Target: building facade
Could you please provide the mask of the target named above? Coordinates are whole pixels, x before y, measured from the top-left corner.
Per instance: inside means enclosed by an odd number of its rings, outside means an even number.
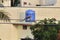
[[[4,7],[7,7],[11,6],[11,0],[0,0],[0,6],[2,7],[6,6]]]
[[[60,5],[60,0],[0,0],[0,4],[1,4],[6,7],[6,6],[9,7],[35,7],[46,6],[50,6],[59,7]]]
[[[25,18],[26,11],[29,10],[34,10],[35,12],[35,20],[41,20],[45,18],[57,18],[55,19],[60,20],[60,8],[59,10],[60,6],[60,0],[57,0],[51,1],[52,3],[51,5],[50,1],[46,0],[48,1],[44,0],[37,0],[39,1],[35,0],[17,0],[19,1],[13,0],[0,0],[0,4],[3,4],[1,5],[0,6],[0,10],[4,10],[4,11],[8,12],[8,14],[11,20],[10,21],[12,22],[7,22],[0,20],[0,39],[3,40],[21,40],[27,37],[32,38],[30,39],[34,39],[34,37],[31,32],[30,27],[32,25],[34,25],[34,22],[25,22],[25,20],[23,21],[21,20]],[[48,5],[48,3],[49,3],[49,4]],[[1,7],[2,7],[2,8],[1,9]]]
[[[26,37],[31,37],[29,38],[33,39],[33,36],[30,29],[30,25],[32,25],[32,23],[29,23],[29,26],[27,22],[23,22],[22,20],[22,22],[19,20],[11,20],[11,22],[7,24],[7,22],[2,21],[4,22],[0,22],[0,39],[3,40],[20,40],[25,38]],[[35,11],[36,16],[36,20],[40,20],[46,18],[57,18],[55,19],[60,20],[60,9],[58,8],[22,8],[18,7],[20,8],[14,7],[7,7],[3,8],[0,8],[0,10],[3,10],[9,13],[10,17],[9,15],[10,19],[20,19],[22,14],[23,14],[24,17],[21,18],[24,18],[25,16],[24,15],[26,11],[26,10],[30,9]],[[25,26],[23,25],[27,25],[27,27]],[[42,13],[42,11],[43,11],[43,12]],[[3,23],[3,24],[2,25],[2,23]]]

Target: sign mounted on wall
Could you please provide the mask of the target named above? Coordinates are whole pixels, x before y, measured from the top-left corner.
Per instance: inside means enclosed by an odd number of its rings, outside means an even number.
[[[25,16],[25,21],[28,22],[34,22],[35,20],[35,11],[33,10],[27,10]]]

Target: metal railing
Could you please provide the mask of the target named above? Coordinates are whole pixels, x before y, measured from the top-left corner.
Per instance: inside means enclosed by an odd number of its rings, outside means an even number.
[[[34,24],[36,22],[25,22],[25,20],[21,19],[15,19],[3,20],[0,19],[0,24]],[[9,22],[9,20],[10,20],[10,21]]]
[[[5,24],[9,23],[7,24],[14,23],[37,23],[41,20],[36,20],[33,22],[25,22],[25,20],[21,19],[8,19],[11,21],[1,20],[0,18],[0,24]],[[59,21],[60,21],[60,20],[57,20],[56,19],[56,23]]]

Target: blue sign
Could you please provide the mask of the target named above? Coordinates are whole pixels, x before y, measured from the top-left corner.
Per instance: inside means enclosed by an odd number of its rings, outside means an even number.
[[[27,20],[24,21],[29,22],[34,22],[35,20],[35,11],[33,10],[27,10],[25,15],[25,19]]]

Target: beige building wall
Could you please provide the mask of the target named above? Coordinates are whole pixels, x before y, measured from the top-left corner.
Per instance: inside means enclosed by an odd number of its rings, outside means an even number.
[[[9,8],[11,5],[11,0],[2,0],[4,1],[0,0],[0,4],[1,4],[6,7],[8,6]]]
[[[45,0],[20,0],[22,8],[23,7],[37,7],[35,6],[41,4],[39,5],[44,4],[45,4]],[[11,0],[4,0],[4,3],[1,3],[5,6],[11,6]],[[51,7],[60,7],[60,0],[56,0],[56,4],[53,6],[48,6]],[[27,2],[27,5],[24,5],[24,2]],[[29,5],[30,2],[31,5]]]
[[[11,0],[4,0],[2,4],[5,6],[6,6],[10,7],[11,5]]]
[[[36,20],[47,18],[53,18],[53,17],[57,19],[58,20],[60,20],[60,9],[58,8],[50,8],[46,7],[38,8],[23,8],[17,7],[19,8],[15,7],[10,8],[6,7],[8,8],[4,8],[5,11],[6,9],[7,13],[8,11],[11,16],[9,17],[12,19],[19,19],[21,14],[25,14],[25,11],[30,9],[35,11],[36,16]],[[25,16],[24,15],[24,17],[25,17]]]
[[[40,20],[46,18],[57,18],[55,19],[60,20],[60,9],[58,9],[60,8],[60,1],[60,0],[57,0],[57,2],[55,6],[58,7],[58,8],[50,8],[46,7],[48,8],[43,7],[39,8],[22,8],[18,7],[19,8],[15,7],[8,7],[0,8],[0,10],[6,10],[4,11],[8,12],[8,14],[10,18],[11,19],[20,19],[21,17],[21,13],[22,14],[24,15],[22,18],[26,17],[25,16],[25,14],[26,10],[27,10],[31,9],[35,11],[36,16],[36,20]],[[32,36],[31,31],[29,28],[30,28],[29,25],[27,30],[23,30],[23,29],[22,25],[18,25],[16,26],[12,24],[4,24],[0,24],[0,39],[3,40],[20,40],[20,39],[28,36],[32,38],[33,38],[33,34]],[[33,0],[29,0],[31,1],[28,0],[27,1],[28,3],[32,2],[30,3],[33,3],[31,6],[32,7],[36,5],[37,4],[39,4],[39,1]],[[3,5],[6,6],[12,6],[10,5],[11,3],[10,2],[12,1],[10,0],[4,0],[4,1]],[[20,22],[20,20],[11,20],[11,22],[14,23]],[[22,6],[24,6],[23,3]],[[28,7],[29,7],[29,5],[27,5]],[[26,1],[26,0],[23,0],[25,1]],[[23,1],[22,0],[22,2],[23,2]],[[53,7],[54,7],[54,6],[53,5]],[[1,23],[1,20],[0,22]],[[4,21],[3,20],[3,22],[4,22]]]
[[[60,0],[57,0],[56,5],[54,6],[60,7]]]
[[[45,3],[46,0],[21,0],[21,5],[22,7],[37,7],[36,5],[44,5],[47,4]],[[56,3],[53,6],[47,6],[47,7],[60,7],[60,0],[56,0]],[[28,4],[24,5],[24,2],[26,2]],[[31,4],[29,5],[29,3]],[[38,7],[39,7],[39,6]]]
[[[37,3],[39,5],[40,4],[41,5],[45,5],[45,1],[47,0],[21,0],[21,5],[23,6],[32,7],[36,7]],[[56,2],[54,6],[46,6],[49,7],[60,7],[60,0],[56,0]],[[27,3],[27,5],[25,5],[24,6],[24,2],[28,2]],[[30,5],[28,5],[30,3],[32,4]]]
[[[5,8],[0,8],[0,10],[6,10],[4,11],[8,12],[10,19],[20,19],[20,15],[23,14],[25,14],[26,10],[29,10],[30,9],[35,11],[36,16],[36,20],[40,20],[46,18],[57,18],[55,19],[60,20],[60,9],[58,8],[22,8],[18,7],[20,8],[14,7],[3,7]],[[33,38],[32,33],[31,35],[31,30],[28,28],[30,28],[29,25],[27,30],[23,30],[23,29],[22,25],[18,25],[16,26],[12,24],[0,24],[0,38],[3,40],[20,40],[20,38],[24,38],[24,37],[28,36],[32,38]],[[13,22],[11,23],[16,22],[14,23],[21,22],[19,20],[15,20],[10,22]],[[25,16],[24,15],[24,17],[25,17]]]
[[[11,24],[0,24],[0,39],[3,40],[18,40],[17,33],[17,31],[15,27]]]
[[[21,3],[22,7],[36,7],[37,4],[40,4],[40,1],[38,0],[21,0]],[[25,2],[28,4],[24,5],[24,3]],[[30,4],[30,5],[29,6],[29,4]]]

